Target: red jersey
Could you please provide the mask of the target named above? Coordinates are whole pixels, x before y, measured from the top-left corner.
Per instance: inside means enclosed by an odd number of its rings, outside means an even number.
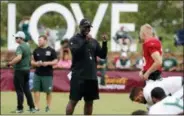
[[[144,55],[143,60],[144,60],[143,71],[147,71],[152,65],[154,62],[153,57],[152,59],[151,54],[157,51],[161,54],[159,55],[162,55],[162,47],[161,43],[158,39],[153,37],[154,38],[151,38],[147,40],[143,43],[143,57]],[[162,67],[158,67],[160,68],[157,70],[161,71]]]

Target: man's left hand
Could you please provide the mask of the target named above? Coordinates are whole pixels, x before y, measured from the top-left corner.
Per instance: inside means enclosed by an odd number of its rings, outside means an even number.
[[[108,35],[104,34],[102,36],[103,41],[107,41],[107,36]]]

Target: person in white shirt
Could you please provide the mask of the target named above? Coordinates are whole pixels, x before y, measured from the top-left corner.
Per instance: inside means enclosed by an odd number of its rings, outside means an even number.
[[[126,52],[122,52],[121,56],[119,60],[117,60],[116,64],[116,68],[119,69],[126,69],[131,67],[131,61],[130,61]]]
[[[135,68],[140,69],[144,68],[143,67],[143,61],[144,63],[143,58],[137,58],[135,64],[134,63]]]
[[[132,101],[144,104],[148,104],[147,105],[148,110],[153,104],[152,98],[151,95],[151,91],[156,87],[161,87],[164,91],[166,94],[167,95],[171,95],[173,94],[181,88],[182,86],[183,77],[177,76],[170,76],[172,77],[163,78],[160,80],[152,81],[154,80],[149,80],[147,81],[145,86],[144,88],[142,87],[134,87],[130,93],[130,96],[129,97]]]
[[[167,96],[164,90],[160,87],[155,87],[157,88],[154,88],[151,92],[152,99],[154,104],[150,109],[148,114],[174,114],[172,115],[176,114],[180,114],[182,113],[184,109],[183,100],[183,87],[177,92],[171,96]]]

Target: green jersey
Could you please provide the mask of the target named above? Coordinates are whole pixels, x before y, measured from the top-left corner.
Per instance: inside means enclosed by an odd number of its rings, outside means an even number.
[[[30,66],[31,62],[30,64],[31,60],[31,51],[28,45],[24,42],[22,43],[17,47],[16,51],[16,55],[22,55],[22,59],[16,64],[14,65],[14,69],[17,70],[30,70]]]

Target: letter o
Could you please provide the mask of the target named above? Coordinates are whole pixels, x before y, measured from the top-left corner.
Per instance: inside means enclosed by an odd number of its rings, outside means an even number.
[[[60,4],[56,3],[47,3],[49,4],[45,4],[36,9],[32,15],[31,20],[30,18],[30,23],[29,30],[30,34],[32,37],[32,38],[37,45],[38,43],[38,39],[39,35],[37,27],[38,22],[41,16],[48,12],[49,12],[53,11],[58,13],[62,15],[64,15],[62,16],[66,19],[67,25],[67,29],[65,35],[64,34],[63,38],[68,38],[72,37],[75,32],[75,21],[72,15],[72,14],[67,8]],[[60,42],[58,41],[57,40],[55,44],[55,48],[57,51],[60,47]]]

